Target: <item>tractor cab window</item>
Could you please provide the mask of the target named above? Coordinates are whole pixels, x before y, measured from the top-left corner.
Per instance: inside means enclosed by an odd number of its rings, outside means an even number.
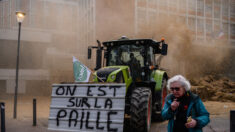
[[[147,65],[146,63],[147,66],[152,65],[156,65],[154,64],[155,60],[154,62],[154,57],[153,48],[151,47],[150,46],[147,52],[147,62],[146,60]]]
[[[144,47],[143,45],[119,45],[114,47],[109,47],[112,49],[109,49],[109,54],[108,58],[107,63],[108,66],[119,65],[126,65],[130,67],[131,73],[131,74],[133,81],[140,81],[141,79],[141,67],[144,67],[144,56],[145,52]]]
[[[138,45],[123,45],[119,46],[116,46],[111,49],[109,54],[107,64],[108,66],[117,65],[128,65],[128,64],[133,62],[138,63],[139,66],[142,67],[144,66],[144,58],[141,53],[142,52],[144,51],[144,46]]]

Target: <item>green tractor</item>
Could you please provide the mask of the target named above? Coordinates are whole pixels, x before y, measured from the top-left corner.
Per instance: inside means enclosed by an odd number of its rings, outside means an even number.
[[[125,116],[125,124],[124,131],[129,129],[130,127],[132,132],[148,132],[150,129],[152,119],[157,120],[161,120],[161,113],[167,93],[166,84],[168,77],[167,72],[159,68],[160,61],[163,55],[167,55],[167,50],[168,46],[163,39],[159,42],[157,42],[151,39],[129,39],[123,36],[121,39],[113,41],[109,41],[101,43],[97,40],[99,46],[88,47],[88,59],[92,58],[91,57],[91,49],[96,48],[96,70],[94,78],[94,82],[106,82],[125,83],[126,87]],[[102,62],[103,62],[104,67],[101,67]],[[102,61],[102,55],[105,59]]]

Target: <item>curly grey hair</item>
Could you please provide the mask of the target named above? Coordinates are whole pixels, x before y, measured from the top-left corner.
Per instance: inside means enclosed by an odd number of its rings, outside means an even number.
[[[170,87],[171,83],[175,82],[179,82],[180,83],[182,87],[184,87],[186,91],[190,91],[191,85],[189,81],[184,77],[181,75],[175,75],[175,76],[169,79],[167,83],[167,89],[170,90]]]

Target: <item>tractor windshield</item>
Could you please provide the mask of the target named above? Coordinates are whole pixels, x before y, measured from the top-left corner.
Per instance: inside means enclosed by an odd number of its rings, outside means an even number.
[[[145,66],[144,65],[144,56],[143,58],[144,50],[144,46],[142,45],[120,45],[116,46],[113,46],[109,51],[107,63],[108,66],[119,65],[130,65],[132,63],[136,63],[136,66],[141,67]]]

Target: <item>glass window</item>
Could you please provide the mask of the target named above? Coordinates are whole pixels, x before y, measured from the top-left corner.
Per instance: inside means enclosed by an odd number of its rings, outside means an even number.
[[[217,31],[221,30],[220,27],[220,21],[216,20],[214,20],[214,30]]]
[[[188,0],[188,9],[191,11],[196,11],[196,7],[195,4],[196,6],[196,1],[194,0]]]
[[[214,18],[220,18],[220,9],[221,8],[218,7],[214,8]]]
[[[223,32],[227,34],[228,32],[228,26],[229,28],[228,23],[223,23]]]
[[[221,10],[220,5],[220,1],[218,0],[214,0],[214,18],[220,18],[221,11],[219,10]]]
[[[206,0],[205,10],[207,18],[208,17],[212,17],[212,0]]]
[[[231,35],[233,35],[234,37],[235,33],[235,24],[231,24],[231,28],[230,29]]]
[[[202,32],[204,28],[204,26],[203,19],[197,19],[197,31]]]
[[[0,12],[1,10],[0,17],[0,27],[2,27],[2,23],[3,24],[2,22],[3,18],[3,12],[2,14],[3,10],[2,12],[3,8],[3,2],[0,1]]]
[[[206,20],[206,32],[211,33],[212,31],[212,20]]]
[[[1,25],[0,26],[4,28],[9,28],[10,26],[10,15],[9,8],[10,10],[10,5],[9,1],[3,1],[1,2],[0,0],[0,23]],[[16,19],[14,14],[13,20],[17,20]]]
[[[228,9],[229,9],[228,5],[228,1],[227,0],[223,0],[222,5],[222,15],[224,16],[228,16]]]
[[[188,25],[190,30],[195,31],[196,24],[195,19],[196,18],[191,18],[193,17],[189,18],[188,19]]]
[[[142,55],[141,56],[141,52],[143,52],[144,48],[144,46],[140,45],[120,45],[122,46],[117,46],[112,48],[108,57],[109,57],[108,60],[108,64],[109,66],[116,65],[128,65],[128,64],[131,60],[131,53],[135,59],[136,59],[142,68],[144,65],[144,59]]]
[[[204,10],[204,1],[202,0],[198,0],[197,3],[197,11],[199,12],[203,12]]]
[[[232,45],[235,46],[235,42],[231,42]]]
[[[235,17],[235,1],[230,0],[231,4],[230,5],[230,9],[231,17]]]
[[[220,4],[220,0],[214,0],[214,4],[215,6],[219,6]]]

